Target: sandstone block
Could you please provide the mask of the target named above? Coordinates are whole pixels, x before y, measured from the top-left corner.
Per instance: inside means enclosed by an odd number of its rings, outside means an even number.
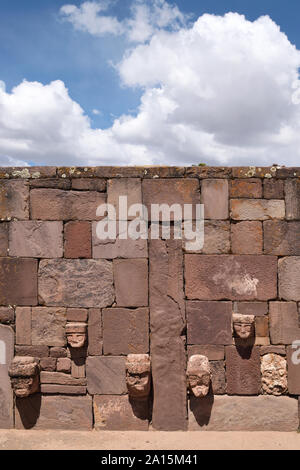
[[[264,221],[264,251],[266,254],[270,254],[282,256],[291,255],[300,255],[300,222],[295,221],[291,222],[281,221]]]
[[[6,181],[1,180],[0,187],[0,220],[10,220],[13,218],[23,220],[29,219],[29,207],[28,203],[29,193],[29,189],[24,181],[14,181],[10,180]]]
[[[255,332],[256,336],[261,337],[268,337],[269,335],[269,323],[267,315],[266,317],[259,316],[255,318]]]
[[[75,378],[68,374],[60,372],[52,372],[42,371],[40,375],[40,380],[41,384],[49,384],[64,385],[81,386],[85,386],[87,382],[85,378]]]
[[[65,348],[61,347],[51,347],[50,350],[50,357],[56,358],[60,358],[67,357],[67,350]]]
[[[69,222],[65,225],[64,234],[65,240],[64,244],[64,248],[65,258],[91,258],[92,254],[91,252],[92,248],[91,233],[91,224],[86,221],[73,221]]]
[[[68,308],[67,311],[67,321],[70,322],[86,322],[88,319],[88,313],[87,309]]]
[[[89,395],[119,395],[126,394],[127,390],[125,378],[125,357],[113,357],[96,356],[87,358],[86,366],[87,386]]]
[[[296,347],[290,346],[287,347],[288,374],[288,388],[289,394],[294,395],[300,395],[300,341]],[[298,339],[300,340],[300,335]]]
[[[204,224],[204,242],[203,249],[199,251],[195,250],[187,250],[189,253],[194,252],[198,252],[208,254],[215,254],[230,253],[230,225],[229,221],[222,221],[218,220],[214,221],[208,221],[206,220]],[[185,250],[188,240],[183,239],[183,244]],[[193,225],[193,232],[197,228]]]
[[[29,356],[39,358],[47,357],[49,353],[49,349],[48,346],[28,346],[24,345],[20,346],[16,345],[15,348],[15,355],[18,356]]]
[[[205,219],[227,219],[229,215],[228,206],[228,181],[220,179],[212,179],[208,180],[203,180],[201,184],[201,203],[204,204],[204,213]]]
[[[260,393],[261,385],[260,360],[260,352],[259,347],[255,346],[252,348],[237,348],[234,346],[227,346],[225,349],[226,369],[227,389],[228,395],[257,395]]]
[[[31,221],[13,221],[10,223],[9,240],[9,252],[10,256],[45,258],[59,258],[63,256],[63,244],[62,233],[63,227],[62,222],[53,222]]]
[[[71,371],[71,360],[68,358],[58,358],[57,361],[57,366],[56,368],[57,372],[68,373]]]
[[[284,181],[279,179],[265,179],[264,182],[264,198],[267,199],[283,199],[284,197]]]
[[[214,395],[222,395],[226,393],[226,386],[225,369],[225,365],[224,361],[212,361],[214,362],[210,362],[210,364],[212,375],[212,391]]]
[[[263,235],[262,226],[261,222],[257,221],[244,221],[236,224],[231,224],[231,233],[232,253],[239,254],[261,254],[263,247]]]
[[[271,345],[268,346],[263,346],[260,348],[260,352],[261,356],[267,354],[274,354],[286,356],[286,351],[285,346],[281,346]]]
[[[203,355],[207,357],[209,361],[223,361],[225,353],[224,346],[220,345],[212,345],[208,344],[210,345],[189,345],[187,346],[188,358],[193,355]]]
[[[283,200],[271,200],[259,199],[253,200],[231,199],[231,218],[235,220],[257,220],[280,219],[284,219],[285,215],[285,205]]]
[[[88,332],[88,354],[91,356],[97,356],[102,355],[103,340],[102,335],[102,324],[101,309],[89,309]]]
[[[66,346],[66,341],[65,329],[66,321],[66,308],[36,307],[32,309],[32,345],[58,346]]]
[[[240,179],[235,179],[230,181],[230,197],[233,198],[262,198],[262,184],[260,179],[254,178],[246,180]]]
[[[11,327],[3,325],[0,325],[0,429],[10,429],[14,427],[13,397],[10,380],[8,374],[8,369],[13,358],[14,354],[14,333]]]
[[[104,396],[96,396],[94,398],[94,407],[95,429],[99,431],[105,430],[116,431],[131,431],[135,430],[140,431],[144,431],[148,430],[148,422],[149,417],[148,404],[148,400],[137,400],[133,401],[129,399],[127,395],[121,396],[114,396],[110,395]]]
[[[17,307],[16,310],[16,344],[23,345],[31,345],[31,307]]]
[[[14,322],[15,313],[13,308],[11,307],[0,307],[0,323],[9,324]]]
[[[113,261],[116,298],[117,305],[121,307],[131,307],[148,306],[148,260],[144,259],[133,259],[123,260],[119,259]]]
[[[300,179],[289,179],[285,181],[285,192],[286,212],[286,216],[287,220],[300,220]]]
[[[4,256],[4,257],[8,255],[8,251],[7,251],[9,246],[8,243],[8,227],[9,227],[7,223],[0,223],[0,256]]]
[[[106,188],[106,180],[102,178],[75,178],[77,179],[72,179],[72,189],[75,190],[94,191],[105,192]]]
[[[33,259],[13,258],[0,258],[0,305],[15,305],[24,306],[37,305],[37,260]]]
[[[51,384],[41,384],[41,393],[46,394],[51,394],[56,395],[60,394],[67,395],[86,395],[86,386],[61,385]]]
[[[186,303],[187,323],[187,340],[188,344],[219,345],[225,345],[232,344],[232,330],[231,326],[232,312],[232,306],[231,302],[202,302],[194,301]]]
[[[113,205],[116,211],[117,220],[132,220],[136,215],[128,216],[127,210],[122,214],[118,211],[120,210],[119,203],[119,196],[127,196],[127,208],[128,208],[134,204],[142,204],[142,196],[141,179],[137,178],[126,178],[118,179],[108,179],[107,196],[107,203]]]
[[[288,257],[279,259],[278,264],[279,295],[279,297],[285,300],[289,300],[300,301],[300,256],[292,256]]]
[[[263,316],[267,314],[268,312],[268,303],[266,302],[238,302],[237,305],[237,309],[238,313],[248,315]]]
[[[41,358],[40,363],[41,370],[51,372],[55,372],[56,368],[56,363],[57,359],[52,357],[43,357],[45,358]]]

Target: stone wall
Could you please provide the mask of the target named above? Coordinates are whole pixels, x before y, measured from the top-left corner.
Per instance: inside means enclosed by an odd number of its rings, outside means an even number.
[[[300,367],[292,359],[294,342],[300,338],[300,168],[222,168],[196,167],[131,167],[59,168],[52,167],[0,168],[0,335],[0,428],[131,430],[295,430],[299,427],[298,400],[300,393]],[[184,241],[175,239],[129,240],[101,241],[96,237],[97,207],[106,201],[117,206],[119,195],[128,195],[128,205],[136,203],[205,204],[205,241],[202,251],[187,253]],[[40,366],[40,391],[25,398],[14,398],[7,371],[14,355],[36,357]],[[152,391],[148,400],[132,400],[127,393],[125,363],[127,354],[150,354],[152,367]],[[202,399],[187,394],[186,370],[188,358],[195,354],[206,355],[210,361],[212,380],[209,394]],[[242,347],[232,333],[232,312],[255,316],[255,337]],[[75,350],[67,344],[66,326],[69,322],[88,323],[88,339],[84,347]],[[287,373],[287,386],[283,385]]]

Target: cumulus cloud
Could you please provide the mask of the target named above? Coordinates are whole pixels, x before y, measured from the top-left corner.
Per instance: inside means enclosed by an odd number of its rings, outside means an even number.
[[[92,129],[90,120],[79,105],[72,100],[64,83],[59,80],[46,85],[34,82],[23,82],[9,93],[5,91],[4,85],[0,86],[0,154],[5,158],[51,164],[93,165],[110,164],[174,164],[187,165],[201,162],[220,165],[267,165],[275,163],[290,165],[300,165],[300,83],[298,73],[300,65],[300,53],[269,17],[262,17],[251,23],[242,15],[230,13],[222,17],[204,14],[192,26],[164,31],[164,26],[139,44],[128,50],[116,68],[123,86],[140,88],[143,92],[138,112],[134,115],[128,114],[118,117],[109,129]]]

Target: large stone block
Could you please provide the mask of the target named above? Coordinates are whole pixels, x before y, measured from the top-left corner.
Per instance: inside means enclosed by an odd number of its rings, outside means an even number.
[[[238,302],[237,305],[237,312],[241,314],[249,315],[262,316],[266,315],[268,312],[268,303],[266,302]]]
[[[119,259],[113,261],[114,273],[114,278],[116,297],[117,306],[122,307],[131,307],[148,306],[148,259],[129,259],[127,260]]]
[[[14,354],[14,332],[11,327],[2,325],[0,325],[0,429],[9,429],[14,427],[13,399],[13,395],[8,374],[8,369],[13,358]]]
[[[229,215],[228,204],[228,181],[220,179],[208,179],[202,181],[201,186],[201,203],[204,204],[204,213],[205,219],[227,219]]]
[[[24,221],[13,221],[10,223],[9,240],[9,252],[10,256],[30,257],[41,258],[59,258],[63,256],[63,226],[62,222]]]
[[[300,221],[289,222],[283,221],[266,221],[263,223],[264,227],[264,251],[266,254],[270,254],[282,256],[291,255],[300,255]]]
[[[225,351],[224,346],[220,345],[189,345],[187,346],[188,358],[193,355],[203,355],[207,357],[209,361],[223,361],[224,359]]]
[[[239,179],[235,179],[230,181],[230,198],[262,198],[262,184],[260,179],[254,178],[247,180]]]
[[[87,387],[89,395],[121,395],[127,393],[125,365],[125,357],[93,356],[95,357],[88,357],[86,364]]]
[[[196,252],[208,254],[225,254],[230,252],[230,221],[222,221],[218,220],[214,221],[210,221],[206,220],[204,223],[204,244],[202,250],[187,250],[186,243],[189,241],[184,239],[183,245],[185,250],[189,252]],[[195,224],[193,227],[193,232],[196,229]]]
[[[1,180],[0,185],[0,220],[10,220],[13,218],[23,220],[29,219],[29,207],[28,203],[29,193],[29,189],[24,181],[14,181],[10,180],[6,181]]]
[[[288,346],[287,349],[288,373],[288,388],[289,394],[294,395],[300,395],[300,344],[299,342],[297,347]],[[300,334],[298,340],[300,341]]]
[[[196,214],[195,205],[200,203],[199,183],[197,179],[190,178],[180,179],[163,179],[143,180],[142,184],[143,198],[143,202],[146,206],[148,210],[148,215],[150,220],[151,209],[151,204],[156,204],[160,205],[165,204],[171,206],[174,204],[179,204],[183,214],[184,208],[184,204],[190,204],[194,205],[193,216],[194,219]],[[178,219],[172,212],[171,215],[170,220],[176,220]],[[152,216],[151,220],[154,220]]]
[[[92,256],[91,226],[90,222],[86,221],[72,221],[65,224],[64,233],[64,252],[65,258],[91,258]]]
[[[286,213],[286,218],[289,220],[300,220],[300,179],[289,179],[285,181],[285,191]]]
[[[182,244],[180,240],[150,240],[150,282],[149,286],[150,296],[150,318],[152,374],[154,394],[153,413],[152,417],[153,427],[158,430],[183,430],[187,427],[186,404],[186,358],[184,329],[186,325],[183,286],[183,271]]]
[[[231,233],[232,253],[237,254],[261,254],[263,247],[263,238],[262,223],[258,221],[243,221],[236,224],[231,224]]]
[[[31,218],[41,220],[95,220],[98,206],[106,203],[106,195],[95,191],[67,191],[56,189],[32,189],[30,192],[30,196]]]
[[[273,256],[259,256],[251,255],[247,256],[231,255],[220,255],[216,256],[191,254],[185,255],[185,284],[186,294],[188,299],[210,300],[221,300],[225,299],[234,300],[269,300],[277,297],[277,258]]]
[[[13,258],[0,258],[0,305],[15,305],[24,306],[37,305],[37,260],[33,259]]]
[[[32,340],[32,345],[58,346],[66,346],[66,341],[65,329],[66,321],[66,308],[46,307],[36,307],[32,309],[32,334],[31,332]]]
[[[9,227],[8,223],[0,223],[0,256],[7,256],[8,254],[8,249],[9,245],[8,240],[8,227]]]
[[[228,395],[256,395],[260,393],[261,385],[260,358],[260,350],[257,346],[245,348],[238,348],[234,346],[227,346],[225,349],[226,369],[227,391]]]
[[[72,182],[72,189],[75,190],[81,190],[88,191],[86,190],[94,191],[105,192],[106,188],[106,180],[102,178],[78,178],[74,179],[73,177]]]
[[[104,260],[87,260],[83,259],[77,260],[63,260],[41,260],[39,267],[39,297],[40,303],[52,306],[85,307],[97,307],[99,308],[109,306],[113,303],[114,299],[113,282],[112,263]]]
[[[208,431],[296,431],[299,425],[297,400],[293,398],[285,397],[266,396],[248,397],[234,397],[226,396],[209,396],[200,400],[194,399],[190,401],[189,422],[189,428],[192,432],[201,430]]]
[[[117,220],[132,220],[136,215],[129,216],[126,209],[124,214],[119,212],[119,196],[127,196],[127,206],[128,210],[133,204],[142,204],[142,197],[141,178],[118,178],[116,179],[112,179],[108,181],[107,194],[107,203],[113,205],[116,211]]]
[[[105,355],[122,355],[148,353],[149,351],[149,309],[147,308],[130,309],[118,308],[112,308],[110,309],[103,309],[103,350]]]
[[[186,303],[187,323],[187,344],[206,345],[227,345],[232,344],[232,330],[231,326],[232,312],[232,302],[209,302],[189,301]]]
[[[67,396],[43,396],[36,394],[26,398],[18,399],[16,406],[15,427],[18,429],[28,429],[45,430],[49,429],[72,430],[92,430],[93,424],[92,397],[87,396],[83,397]]]
[[[253,200],[231,199],[231,215],[232,219],[237,220],[257,220],[280,219],[284,219],[285,215],[285,205],[283,200],[271,200],[259,199]]]
[[[264,182],[264,198],[269,199],[283,199],[284,197],[284,181],[279,179],[265,179]]]
[[[134,401],[129,399],[128,395],[120,396],[96,396],[94,398],[94,408],[95,430],[100,431],[104,430],[117,431],[144,431],[148,430],[149,417],[148,402],[147,400],[136,400]]]
[[[300,256],[293,256],[279,259],[278,264],[279,295],[279,297],[285,300],[300,301]]]

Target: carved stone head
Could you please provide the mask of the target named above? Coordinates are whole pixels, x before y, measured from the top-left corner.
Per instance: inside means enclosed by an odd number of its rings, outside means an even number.
[[[11,364],[8,372],[11,380],[12,387],[16,396],[20,398],[26,397],[39,391],[39,374],[40,370],[38,362],[35,358],[31,357],[20,357],[16,356],[13,360]]]
[[[233,332],[235,336],[244,340],[245,340],[253,336],[254,336],[254,324],[255,316],[253,315],[233,314],[232,317],[233,328]]]
[[[86,341],[87,333],[87,325],[86,323],[74,322],[70,322],[66,324],[66,333],[68,344],[73,348],[79,348],[83,347]]]
[[[273,353],[271,353],[263,356],[261,360],[262,387],[262,391],[264,394],[281,395],[287,392],[288,387],[287,376],[287,362],[285,358]]]
[[[148,354],[128,354],[126,362],[126,381],[129,395],[134,398],[144,398],[148,396],[150,392],[151,382],[151,367],[150,358]]]
[[[208,358],[206,356],[198,355],[194,355],[189,358],[187,369],[187,382],[188,388],[192,394],[196,397],[203,397],[207,395],[209,391],[211,380],[211,370]]]

